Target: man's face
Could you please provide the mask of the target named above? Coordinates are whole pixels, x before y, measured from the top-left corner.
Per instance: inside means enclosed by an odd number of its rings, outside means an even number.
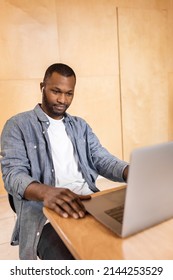
[[[51,117],[52,118],[57,119],[57,120],[62,118],[65,112],[70,105],[73,99],[74,93],[75,83],[76,81],[74,76],[66,77],[63,76],[56,72],[54,72],[51,77],[47,78],[44,84],[41,83],[41,87],[43,95],[42,98],[42,104],[41,106],[45,113]]]

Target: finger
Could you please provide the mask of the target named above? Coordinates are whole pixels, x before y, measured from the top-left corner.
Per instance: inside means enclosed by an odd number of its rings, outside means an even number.
[[[72,192],[68,189],[65,189],[65,192],[62,194],[65,195],[63,198],[66,202],[67,200],[67,204],[68,202],[70,205],[73,204],[74,208],[76,204],[81,208],[84,210],[85,210],[85,208],[81,201],[80,197],[80,196]],[[86,196],[81,196],[81,197],[85,197]],[[88,197],[87,195],[86,197]]]
[[[56,203],[49,203],[45,202],[44,205],[44,206],[49,208],[50,209],[54,211],[61,216],[65,218],[68,218],[69,217],[68,213],[66,213],[62,208],[61,210],[61,206],[60,208]]]
[[[77,195],[73,193],[69,190],[68,189],[64,189],[60,191],[56,197],[56,194],[53,198],[53,199],[49,197],[45,199],[43,205],[55,211],[62,216],[66,217],[68,216],[66,215],[71,216],[76,219],[85,215],[85,210]],[[58,207],[60,208],[56,208],[56,206]],[[61,213],[60,211],[61,209]]]
[[[62,209],[62,208],[55,204],[55,206],[53,210],[59,215],[64,218],[68,218],[69,216],[69,214]]]
[[[83,218],[85,215],[86,210],[84,206],[79,197],[75,197],[77,198],[73,198],[70,203],[71,207],[76,211],[79,216],[79,217]]]
[[[80,218],[78,217],[83,217],[85,214],[83,208],[81,211],[81,208],[77,202],[77,198],[73,198],[65,196],[66,195],[62,196],[61,194],[61,199],[59,198],[56,199],[56,203],[62,210],[63,211],[65,212],[70,216],[76,219]]]
[[[87,200],[91,199],[91,195],[79,195],[80,200]]]
[[[59,200],[59,203],[61,203],[61,207],[69,214],[73,217],[76,218],[83,218],[85,216],[85,212],[86,212],[85,208],[80,199],[78,195],[74,194],[71,191],[67,196],[67,193],[61,196],[61,200],[63,201],[63,205]]]

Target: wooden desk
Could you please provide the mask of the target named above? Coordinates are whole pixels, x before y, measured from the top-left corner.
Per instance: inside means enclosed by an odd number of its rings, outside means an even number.
[[[87,214],[85,218],[76,220],[72,218],[65,219],[60,217],[54,211],[44,207],[43,212],[76,259],[91,260],[123,260],[143,259],[150,260],[169,259],[173,260],[173,219],[170,220],[146,230],[130,237],[123,239],[120,238],[96,220],[91,215]],[[102,195],[104,191],[93,195]]]

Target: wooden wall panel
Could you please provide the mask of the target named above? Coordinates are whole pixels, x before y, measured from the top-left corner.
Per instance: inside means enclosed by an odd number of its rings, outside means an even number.
[[[19,112],[31,109],[40,99],[39,83],[48,65],[57,61],[67,63],[73,67],[77,75],[76,98],[69,112],[75,115],[79,115],[87,120],[91,125],[103,144],[112,152],[121,157],[122,155],[120,109],[118,77],[117,54],[116,7],[114,1],[72,0],[65,1],[55,0],[36,0],[27,1],[13,0],[3,1],[0,2],[0,53],[2,57],[0,67],[0,108],[2,116],[0,123],[0,132],[4,123],[11,116]]]
[[[168,73],[173,72],[173,54],[172,56],[173,52],[173,0],[170,0],[169,4],[168,17],[168,22],[167,26],[168,34],[168,57],[167,61],[168,65]]]
[[[173,141],[173,72],[171,73],[169,73],[168,78],[168,87],[169,91],[168,108],[169,113],[168,116],[169,123],[168,130],[168,137],[170,141]]]
[[[110,76],[106,76],[103,83],[103,77],[99,77],[80,77],[77,82],[75,97],[70,109],[69,108],[69,112],[83,117],[92,126],[93,130],[99,138],[102,144],[104,144],[107,149],[114,154],[122,158],[122,146],[121,131],[120,110],[119,89],[118,82],[119,82],[117,77]]]
[[[168,140],[168,90],[167,67],[167,12],[164,10],[159,11],[134,9],[118,9],[119,19],[119,32],[120,36],[119,40],[120,48],[120,60],[121,70],[120,68],[121,84],[122,107],[123,115],[123,141],[125,158],[128,159],[132,149],[139,146],[148,145],[161,142]]]
[[[129,154],[132,148],[139,146],[169,139],[173,136],[172,125],[172,98],[173,87],[172,83],[173,63],[173,57],[172,53],[173,45],[172,21],[173,17],[173,0],[87,0],[32,0],[28,1],[14,0],[0,0],[0,54],[1,58],[0,69],[0,109],[1,113],[0,126],[0,133],[6,120],[11,116],[19,112],[31,109],[41,98],[39,84],[48,65],[57,61],[68,63],[75,69],[78,78],[76,88],[76,95],[69,112],[85,118],[91,125],[103,144],[113,153],[122,157],[123,150],[121,132],[121,121],[123,122],[123,139],[125,160],[129,158]],[[119,7],[119,24],[121,64],[121,88],[119,86],[118,49],[116,7]],[[0,194],[2,191],[2,180],[0,180]],[[121,108],[123,113],[123,119],[121,119]],[[122,99],[120,97],[120,89],[121,89]]]
[[[169,116],[168,114],[169,126],[168,130],[169,132],[169,140],[172,141],[173,141],[173,119],[173,0],[171,0],[169,1],[168,20],[168,60],[167,58],[168,64],[168,75],[169,101],[168,99],[169,103],[168,107],[169,109]]]
[[[18,79],[32,79],[41,77],[42,71],[49,64],[59,59],[58,46],[58,36],[56,22],[56,12],[53,0],[36,1],[34,0],[26,1],[8,0],[6,1],[2,0],[0,3],[0,52],[1,56],[0,71],[0,79],[5,79],[9,80]]]
[[[1,59],[0,68],[0,110],[1,114],[0,123],[0,133],[5,122],[9,117],[19,112],[31,109],[40,100],[39,95],[40,94],[39,85],[46,67],[51,63],[59,59],[58,46],[58,37],[56,21],[56,14],[53,0],[49,0],[37,1],[33,0],[29,1],[11,0],[0,0],[0,55]],[[3,187],[2,179],[0,179],[0,194],[5,193]]]
[[[23,111],[32,109],[37,103],[41,101],[41,94],[39,86],[41,79],[36,79],[34,80],[0,80],[0,104],[1,112],[4,111],[1,115],[0,122],[0,127],[2,128],[8,118],[9,118],[13,115]]]
[[[168,9],[170,0],[114,0],[115,5],[120,8],[130,8],[147,9],[153,9],[157,10],[164,9]]]
[[[67,0],[62,1],[58,0],[57,2],[57,18],[59,39],[59,47],[60,59],[67,62],[75,67],[79,76],[103,76],[114,75],[118,73],[117,56],[117,41],[116,12],[116,8],[113,1],[102,0],[98,1],[88,0],[89,1],[80,0],[82,1],[76,0],[71,1]]]
[[[98,1],[89,0],[87,1],[71,1],[66,0],[62,1],[57,1],[57,18],[59,39],[59,52],[61,60],[73,66],[76,71],[77,75],[76,99],[69,111],[73,114],[78,115],[85,118],[99,137],[103,145],[107,147],[112,153],[122,157],[121,127],[120,108],[118,69],[117,34],[116,6],[113,1],[102,0]]]

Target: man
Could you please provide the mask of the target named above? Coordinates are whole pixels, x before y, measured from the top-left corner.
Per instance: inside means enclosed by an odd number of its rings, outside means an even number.
[[[82,203],[82,199],[89,199],[91,193],[99,191],[95,185],[95,180],[99,174],[111,180],[123,182],[127,180],[128,164],[112,155],[103,147],[87,123],[82,119],[77,117],[73,117],[65,112],[73,100],[76,78],[74,71],[68,65],[58,63],[50,66],[46,71],[43,81],[40,85],[42,93],[42,104],[38,104],[32,111],[21,113],[8,120],[4,127],[2,134],[2,162],[1,162],[3,178],[6,190],[12,195],[17,213],[17,219],[14,231],[12,237],[12,245],[19,245],[19,251],[20,259],[37,259],[37,255],[40,259],[73,259],[73,257],[45,217],[42,211],[43,205],[55,211],[64,218],[72,217],[76,219],[84,218],[85,214],[85,209]]]

